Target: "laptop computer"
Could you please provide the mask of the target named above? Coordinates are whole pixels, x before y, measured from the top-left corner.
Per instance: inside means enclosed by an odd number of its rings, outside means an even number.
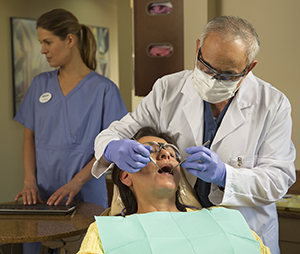
[[[25,205],[18,203],[3,203],[5,204],[0,204],[0,214],[30,214],[43,215],[41,214],[50,215],[65,215],[72,212],[73,211],[77,208],[76,204],[72,203],[69,205],[62,204],[62,203],[56,206],[54,205],[51,206],[44,203],[43,204],[39,204]]]

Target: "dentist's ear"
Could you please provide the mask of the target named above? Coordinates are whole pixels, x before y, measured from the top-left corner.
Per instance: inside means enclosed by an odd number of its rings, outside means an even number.
[[[249,65],[247,72],[245,76],[247,76],[248,73],[257,65],[258,61],[257,60],[253,60]]]
[[[129,187],[132,186],[132,180],[129,173],[125,171],[120,171],[120,181],[125,185]]]
[[[198,38],[196,41],[196,47],[195,58],[197,58],[198,53],[200,46],[200,41]]]
[[[198,52],[200,47],[200,41],[198,38],[196,41],[196,47],[195,58],[194,69],[196,67],[197,59]]]
[[[258,62],[257,60],[253,60],[249,65],[247,71],[245,75],[240,81],[237,86],[234,92],[236,92],[239,87],[244,79],[245,79],[249,72],[255,67]]]
[[[196,55],[198,53],[200,46],[200,39],[197,39],[196,42]]]

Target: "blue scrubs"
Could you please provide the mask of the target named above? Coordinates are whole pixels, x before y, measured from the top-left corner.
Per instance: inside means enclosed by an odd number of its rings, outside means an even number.
[[[29,129],[34,131],[35,137],[37,180],[40,193],[42,199],[47,199],[59,188],[67,183],[93,158],[94,152],[94,139],[100,131],[106,128],[115,120],[121,119],[127,112],[126,108],[116,85],[107,78],[93,71],[91,71],[66,97],[62,94],[57,76],[58,70],[42,73],[34,78],[19,109],[15,119]],[[94,178],[85,184],[75,199],[98,204],[106,208],[108,207],[105,176],[98,179]]]
[[[204,126],[203,143],[204,143],[209,140],[211,141],[210,143],[206,145],[209,149],[211,145],[218,129],[232,100],[235,97],[232,97],[226,105],[220,114],[217,118],[218,119],[214,119],[210,103],[205,101],[204,102]],[[213,206],[213,204],[209,201],[208,196],[210,192],[211,183],[204,182],[204,181],[199,178],[198,178],[194,187],[195,190],[200,202],[202,206],[206,208],[207,207]]]

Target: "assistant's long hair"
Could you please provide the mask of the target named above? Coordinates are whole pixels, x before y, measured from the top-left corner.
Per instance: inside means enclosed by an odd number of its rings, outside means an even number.
[[[136,198],[134,194],[128,186],[122,183],[120,179],[120,175],[121,169],[119,168],[115,165],[112,172],[112,179],[114,184],[116,184],[119,189],[120,195],[123,203],[125,207],[125,214],[128,215],[136,213],[138,208],[137,206],[137,202]],[[159,132],[153,128],[151,127],[143,127],[135,134],[134,139],[137,140],[143,137],[148,136],[152,136],[161,138],[165,140],[166,142],[174,145],[177,146],[175,139],[168,133],[163,132]],[[177,208],[181,211],[183,211],[185,207],[184,205],[179,202],[179,187],[176,193],[176,199],[175,203]]]
[[[62,9],[55,9],[40,16],[37,22],[36,28],[42,28],[53,33],[54,35],[59,37],[61,40],[65,40],[68,34],[73,34],[77,39],[78,43],[78,47],[83,61],[90,69],[95,70],[97,66],[96,55],[96,51],[97,47],[95,38],[91,30],[85,25],[79,23],[77,18],[70,12],[66,10]]]

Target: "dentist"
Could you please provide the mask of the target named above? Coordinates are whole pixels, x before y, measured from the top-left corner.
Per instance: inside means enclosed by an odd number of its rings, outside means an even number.
[[[95,140],[95,156],[96,160],[91,173],[98,178],[112,161],[127,172],[137,172],[149,162],[149,152],[145,147],[129,140],[142,126],[151,126],[161,131],[172,133],[175,137],[182,155],[187,160],[182,165],[189,183],[194,189],[202,206],[220,205],[238,210],[242,213],[250,227],[261,237],[265,245],[270,247],[272,253],[280,253],[278,242],[278,220],[275,202],[283,196],[295,181],[295,171],[294,162],[296,154],[294,146],[291,140],[292,124],[290,102],[284,94],[268,83],[255,76],[252,72],[257,63],[255,57],[259,50],[259,39],[252,25],[241,18],[229,16],[222,16],[210,21],[204,28],[196,47],[194,71],[186,70],[160,78],[155,83],[152,90],[141,102],[133,113],[129,113],[122,119],[111,124],[109,128],[101,132]],[[211,139],[209,148],[200,145]]]

